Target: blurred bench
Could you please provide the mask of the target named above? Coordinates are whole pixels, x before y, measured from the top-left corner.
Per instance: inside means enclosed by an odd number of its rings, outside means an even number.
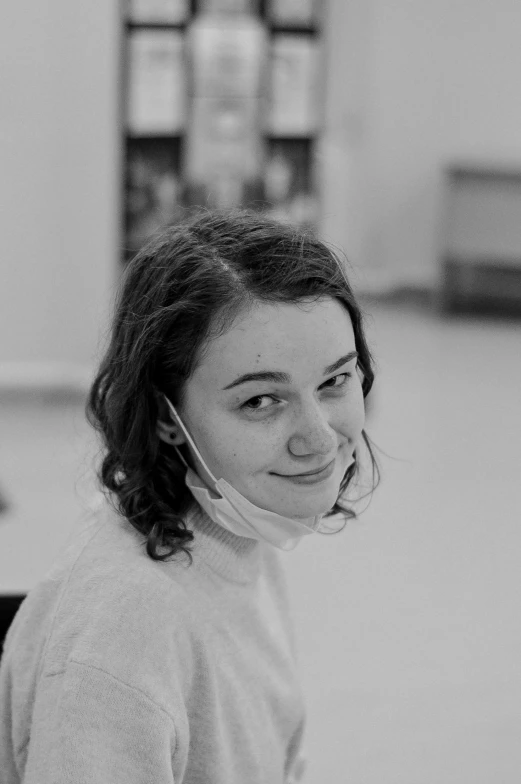
[[[483,167],[456,165],[450,167],[446,173],[443,231],[441,239],[442,251],[440,290],[440,306],[446,312],[467,311],[512,313],[521,314],[521,172],[503,167]]]

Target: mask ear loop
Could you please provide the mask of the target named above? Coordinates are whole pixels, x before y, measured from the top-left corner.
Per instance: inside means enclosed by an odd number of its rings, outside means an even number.
[[[206,464],[200,452],[181,419],[175,408],[166,395],[163,395],[168,406],[175,423],[179,426],[185,437],[192,448],[198,460],[206,473],[210,478],[216,489],[217,481]],[[179,448],[175,445],[174,447],[180,459],[188,471],[190,468]]]
[[[189,466],[181,452],[177,445],[174,445],[174,448],[179,458],[187,470],[189,469]]]

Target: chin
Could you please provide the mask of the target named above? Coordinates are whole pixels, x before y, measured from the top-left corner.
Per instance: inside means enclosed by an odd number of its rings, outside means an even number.
[[[336,502],[338,495],[336,492],[335,495],[322,499],[310,500],[305,504],[299,503],[284,511],[279,511],[278,514],[295,519],[304,519],[321,515],[323,515],[330,511]]]

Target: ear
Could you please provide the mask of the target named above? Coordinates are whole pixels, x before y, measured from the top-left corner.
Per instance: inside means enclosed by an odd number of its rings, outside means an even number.
[[[159,420],[157,421],[156,431],[160,439],[172,446],[178,446],[186,442],[186,438],[180,429],[176,425]]]
[[[187,441],[181,429],[173,420],[172,415],[165,401],[159,394],[157,398],[159,412],[158,413],[158,419],[156,427],[157,434],[161,440],[172,446],[179,446]]]

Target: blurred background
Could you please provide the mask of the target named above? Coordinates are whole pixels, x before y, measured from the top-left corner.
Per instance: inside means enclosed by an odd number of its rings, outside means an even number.
[[[517,784],[521,771],[520,579],[521,391],[521,4],[507,0],[161,0],[28,1],[4,4],[0,29],[0,549],[0,638],[22,597],[46,571],[60,547],[87,514],[95,492],[92,468],[98,448],[83,416],[85,393],[102,349],[112,298],[125,263],[155,230],[182,217],[192,206],[247,206],[313,229],[347,256],[351,278],[364,306],[378,377],[368,405],[368,430],[381,450],[382,483],[364,514],[336,537],[316,536],[285,556],[300,646],[300,667],[308,708],[308,783],[399,784]]]

